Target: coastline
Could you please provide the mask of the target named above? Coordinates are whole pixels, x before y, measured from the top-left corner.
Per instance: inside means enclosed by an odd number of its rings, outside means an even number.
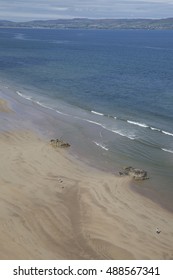
[[[52,136],[45,130],[41,136],[33,127],[33,122],[24,115],[25,105],[19,103],[17,96],[14,101],[1,92],[0,105],[0,116],[3,124],[0,131],[0,150],[2,159],[0,165],[0,211],[0,259],[172,259],[173,243],[173,235],[172,214],[147,198],[129,188],[131,181],[128,177],[118,177],[111,173],[99,170],[82,162],[66,150],[58,149],[53,149],[48,140]],[[39,124],[39,110],[32,116],[38,119],[34,124]],[[157,227],[162,231],[159,235],[155,232]],[[7,102],[12,102],[9,107]],[[18,110],[14,111],[16,105]],[[52,120],[51,116],[46,116]]]

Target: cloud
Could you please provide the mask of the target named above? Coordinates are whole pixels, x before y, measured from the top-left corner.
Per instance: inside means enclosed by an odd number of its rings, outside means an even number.
[[[23,20],[40,19],[72,18],[75,17],[103,18],[122,18],[141,17],[148,18],[171,17],[172,15],[171,9],[173,4],[173,0],[28,0],[0,0],[0,19],[5,19],[19,21]]]

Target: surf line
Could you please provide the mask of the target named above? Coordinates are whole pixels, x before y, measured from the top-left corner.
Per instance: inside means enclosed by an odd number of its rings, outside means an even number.
[[[94,111],[92,109],[91,113],[102,116],[104,116],[104,114],[102,113],[98,113],[100,112]]]
[[[95,141],[92,142],[94,143],[101,148],[107,151],[109,150],[107,147]]]
[[[173,153],[173,150],[170,150],[163,148],[160,149],[162,150],[169,153]]]

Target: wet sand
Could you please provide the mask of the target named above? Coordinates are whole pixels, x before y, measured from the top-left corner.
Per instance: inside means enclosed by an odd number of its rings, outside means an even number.
[[[0,99],[0,112],[10,112],[11,111],[9,107],[8,106],[6,101],[2,99]]]
[[[9,130],[0,132],[0,153],[1,157],[0,166],[0,259],[173,259],[173,214],[162,208],[157,204],[137,193],[130,188],[131,180],[127,177],[118,177],[113,174],[95,169],[74,158],[67,149],[53,148],[50,143],[31,130],[24,130],[22,122],[22,129]],[[1,99],[0,104],[0,118],[4,113],[9,115],[8,119],[13,125],[13,118],[10,114],[7,102]],[[161,230],[160,234],[155,233],[157,227]]]

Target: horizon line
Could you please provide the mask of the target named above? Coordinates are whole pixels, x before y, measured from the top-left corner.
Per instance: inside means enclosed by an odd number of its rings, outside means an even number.
[[[67,20],[158,20],[173,19],[173,17],[169,17],[153,18],[146,18],[142,17],[126,18],[128,17],[122,18],[124,17],[120,18],[106,18],[108,17],[102,18],[97,18],[81,17],[71,17],[67,18],[62,18],[46,19],[34,19],[23,21],[10,20],[6,19],[2,19],[2,21],[0,18],[0,22],[4,21],[8,22],[23,23],[35,21],[49,21],[62,20],[66,21]]]

